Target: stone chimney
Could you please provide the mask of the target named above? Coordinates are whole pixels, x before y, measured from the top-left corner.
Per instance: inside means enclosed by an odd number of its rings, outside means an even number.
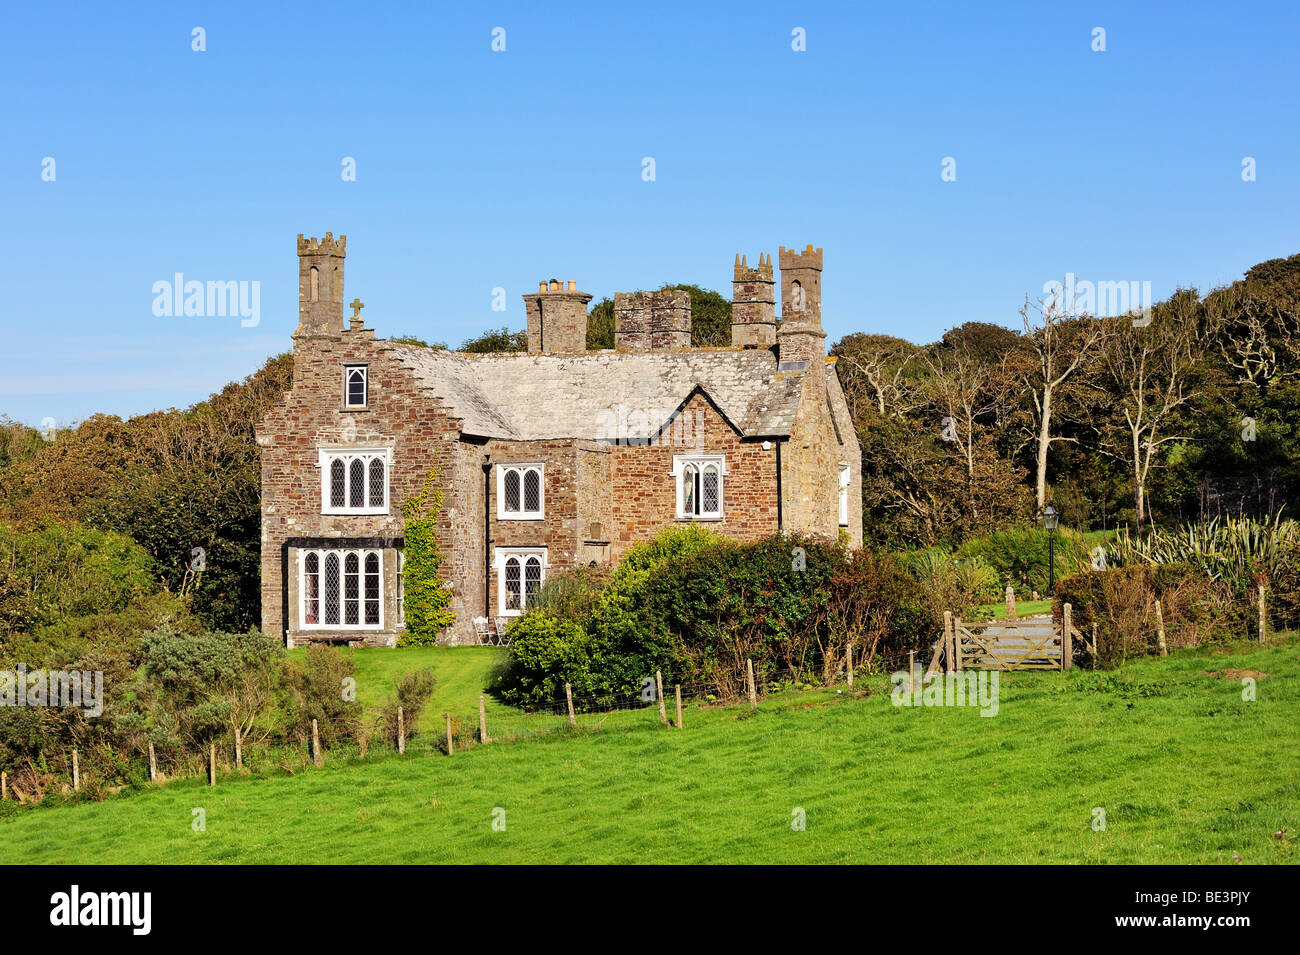
[[[744,348],[769,348],[776,344],[775,294],[772,262],[770,256],[760,253],[759,263],[753,270],[747,266],[747,258],[737,254],[734,270],[732,324],[732,346]]]
[[[593,295],[578,290],[574,279],[564,283],[552,278],[549,282],[540,282],[538,292],[524,294],[528,348],[529,353],[582,352],[586,350],[587,325],[587,306]]]
[[[779,367],[786,369],[806,368],[815,360],[819,365],[825,357],[825,333],[821,326],[820,298],[823,251],[810,245],[801,253],[781,247],[779,251],[779,264],[782,289],[782,321],[777,332]]]
[[[306,240],[302,234],[297,235],[297,249],[300,266],[299,322],[293,337],[338,337],[343,331],[344,265],[346,251],[346,236],[341,236],[336,240],[328,231],[323,239],[311,238]]]
[[[665,350],[691,347],[691,305],[689,292],[682,290],[663,290],[652,292],[615,293],[615,349],[621,351]]]

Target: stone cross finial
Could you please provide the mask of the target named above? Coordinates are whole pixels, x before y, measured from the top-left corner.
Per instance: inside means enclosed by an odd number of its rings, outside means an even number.
[[[349,305],[353,310],[351,318],[352,321],[357,321],[361,319],[360,310],[364,308],[364,304],[359,298],[355,298]]]

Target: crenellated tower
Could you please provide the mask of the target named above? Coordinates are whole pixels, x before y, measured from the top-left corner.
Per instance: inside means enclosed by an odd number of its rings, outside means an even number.
[[[328,231],[323,239],[297,237],[297,248],[300,266],[299,323],[293,337],[338,337],[343,331],[344,304],[344,261],[346,254],[346,236],[335,237]]]
[[[779,360],[781,366],[806,366],[815,359],[824,359],[826,334],[822,328],[820,305],[823,250],[810,245],[801,253],[780,246],[778,257],[782,288],[782,321],[778,330]]]

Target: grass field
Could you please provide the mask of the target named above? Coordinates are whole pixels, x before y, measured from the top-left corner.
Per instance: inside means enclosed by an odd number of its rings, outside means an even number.
[[[447,758],[425,749],[270,778],[224,779],[215,790],[188,779],[107,801],[25,811],[0,821],[0,833],[24,861],[44,863],[685,862],[1056,862],[1269,863],[1296,861],[1295,834],[1300,828],[1300,640],[1187,653],[1132,663],[1123,672],[1019,673],[1001,678],[999,714],[985,719],[976,708],[895,708],[884,676],[867,681],[869,693],[852,696],[823,689],[774,696],[752,713],[747,707],[687,708],[684,730],[661,727],[654,710],[585,718],[579,731],[559,729],[519,742],[477,746]],[[445,709],[470,713],[497,651],[477,648],[356,651],[362,701],[381,698],[402,669],[431,665],[440,680],[428,717],[434,724]],[[491,721],[563,720],[515,714],[493,703]],[[1257,679],[1257,701],[1242,701],[1242,675]],[[206,832],[191,830],[194,808],[206,811]],[[1106,810],[1106,831],[1091,828],[1095,806]],[[505,810],[505,832],[491,828],[495,808]],[[790,826],[796,809],[806,812],[806,831]]]

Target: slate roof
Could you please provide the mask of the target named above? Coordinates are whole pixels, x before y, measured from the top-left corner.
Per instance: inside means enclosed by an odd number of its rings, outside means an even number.
[[[642,438],[654,436],[697,388],[703,391],[744,437],[787,436],[793,424],[804,372],[779,370],[776,356],[772,350],[702,349],[656,352],[617,352],[610,350],[573,354],[494,353],[471,354],[392,343],[389,347],[462,422],[463,434],[516,440]]]

